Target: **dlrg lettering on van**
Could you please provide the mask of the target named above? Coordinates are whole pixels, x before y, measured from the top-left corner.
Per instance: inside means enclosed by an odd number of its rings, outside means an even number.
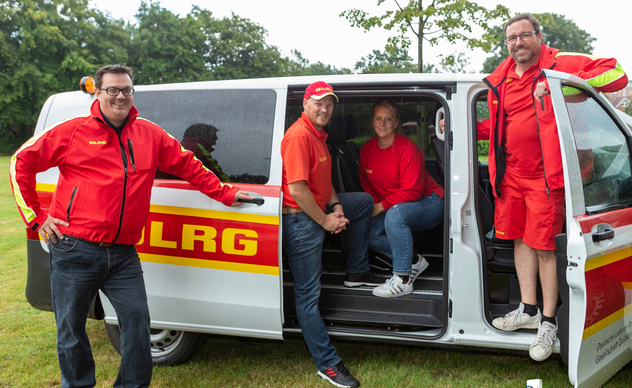
[[[261,205],[250,203],[230,209],[200,193],[182,179],[157,171],[149,217],[137,248],[142,262],[152,322],[152,353],[156,366],[184,363],[205,342],[209,333],[281,340],[300,333],[293,301],[292,277],[281,244],[282,167],[280,146],[285,130],[301,115],[303,92],[315,77],[279,78],[135,86],[135,103],[143,117],[156,123],[194,151],[217,176],[263,200]],[[426,157],[426,169],[445,190],[444,222],[416,237],[415,248],[431,263],[414,284],[414,293],[399,298],[403,304],[372,296],[370,287],[343,288],[348,241],[345,234],[327,236],[322,255],[323,272],[320,311],[332,337],[427,346],[433,345],[520,350],[526,356],[536,331],[501,332],[491,325],[492,320],[518,307],[520,296],[511,244],[492,238],[494,202],[487,168],[486,145],[476,141],[476,122],[487,118],[486,88],[480,75],[420,74],[319,76],[334,87],[339,100],[327,130],[336,192],[360,191],[356,152],[373,134],[370,122],[372,105],[378,98],[392,98],[400,106],[404,133],[417,143]],[[568,366],[569,381],[576,387],[597,387],[632,359],[632,174],[631,169],[632,119],[612,107],[607,100],[579,78],[545,70],[554,105],[564,168],[566,212],[564,232],[556,238],[560,296],[557,309],[559,337],[553,349]],[[51,311],[48,248],[35,232],[27,229],[28,275],[26,297],[35,308]],[[44,104],[35,131],[40,132],[53,123],[85,113],[95,97],[78,91],[52,95]],[[102,293],[95,300],[89,317],[102,320],[114,348],[121,348],[116,313]],[[37,190],[44,209],[49,206],[59,172],[53,169],[37,175]],[[371,269],[386,279],[392,272],[392,261],[370,251]],[[208,128],[208,144],[189,137],[188,128],[198,123]],[[588,178],[578,159],[589,150],[595,159]],[[445,118],[446,133],[438,131],[438,120]],[[231,285],[241,284],[237,293]]]

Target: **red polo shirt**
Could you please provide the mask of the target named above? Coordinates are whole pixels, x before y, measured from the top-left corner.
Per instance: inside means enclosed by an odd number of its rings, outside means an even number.
[[[535,76],[540,73],[537,66],[532,66],[520,77],[516,74],[514,65],[508,73],[506,81],[506,92],[504,102],[504,109],[506,128],[505,135],[503,139],[507,152],[507,172],[518,177],[527,178],[538,178],[543,176],[543,162],[536,116],[534,114],[532,93],[533,88],[532,84]]]
[[[283,207],[299,207],[290,193],[288,184],[304,180],[323,212],[330,198],[332,189],[331,172],[332,163],[330,154],[326,143],[327,135],[323,130],[319,132],[303,112],[301,117],[287,130],[281,144],[281,154],[283,161],[282,188],[283,196]]]

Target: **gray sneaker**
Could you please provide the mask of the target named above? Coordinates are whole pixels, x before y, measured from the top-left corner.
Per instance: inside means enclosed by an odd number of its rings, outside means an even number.
[[[419,257],[418,262],[412,265],[412,272],[411,276],[412,282],[413,284],[417,278],[424,270],[428,268],[429,264],[427,260],[421,255],[417,253],[418,259]]]
[[[492,325],[499,330],[508,331],[514,331],[518,329],[538,329],[542,315],[538,307],[536,316],[531,316],[524,312],[524,304],[520,302],[519,308],[510,312],[503,317],[500,317],[493,320]]]
[[[537,335],[529,350],[529,354],[532,359],[536,361],[545,361],[552,353],[554,344],[557,337],[558,327],[548,322],[541,322],[540,326],[539,326]]]

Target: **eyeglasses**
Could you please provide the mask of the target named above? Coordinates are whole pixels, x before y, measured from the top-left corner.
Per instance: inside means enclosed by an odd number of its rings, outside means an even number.
[[[392,118],[388,118],[376,117],[372,119],[379,124],[381,124],[383,120],[386,125],[390,124],[394,121]]]
[[[527,31],[529,32],[525,32],[518,35],[512,35],[505,38],[505,41],[507,45],[516,43],[518,38],[520,38],[523,42],[530,41],[538,31]]]
[[[125,88],[121,89],[116,87],[111,87],[109,88],[100,88],[100,90],[105,90],[108,95],[113,96],[118,96],[120,92],[122,92],[124,96],[131,96],[135,93],[133,88]]]

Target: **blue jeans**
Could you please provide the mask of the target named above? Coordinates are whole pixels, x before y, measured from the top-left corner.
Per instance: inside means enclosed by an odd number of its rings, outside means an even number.
[[[413,241],[412,232],[416,232],[430,229],[437,225],[443,220],[444,210],[444,200],[435,193],[422,197],[418,201],[400,203],[395,205],[371,219],[369,247],[373,250],[387,256],[393,260],[393,273],[397,275],[410,275],[412,271]]]
[[[50,244],[50,268],[53,304],[57,329],[57,349],[62,378],[62,388],[91,387],[96,386],[95,373],[95,366],[88,337],[85,328],[88,312],[92,301],[99,289],[103,291],[116,310],[121,331],[121,363],[118,375],[114,383],[114,387],[135,388],[149,386],[152,373],[152,364],[150,334],[150,320],[142,269],[135,247],[131,245],[116,245],[112,247],[104,247],[67,237]]]
[[[283,214],[283,248],[286,253],[293,278],[296,308],[299,323],[303,336],[318,369],[322,371],[337,364],[340,360],[335,348],[331,345],[327,330],[319,311],[318,307],[321,288],[322,256],[323,241],[326,231],[310,217],[305,213]],[[369,226],[373,205],[372,197],[366,193],[342,193],[337,196],[342,205],[345,216],[351,221],[347,228],[347,232],[349,239],[349,254],[347,262],[347,273],[361,273],[369,270],[368,257],[368,248]]]

